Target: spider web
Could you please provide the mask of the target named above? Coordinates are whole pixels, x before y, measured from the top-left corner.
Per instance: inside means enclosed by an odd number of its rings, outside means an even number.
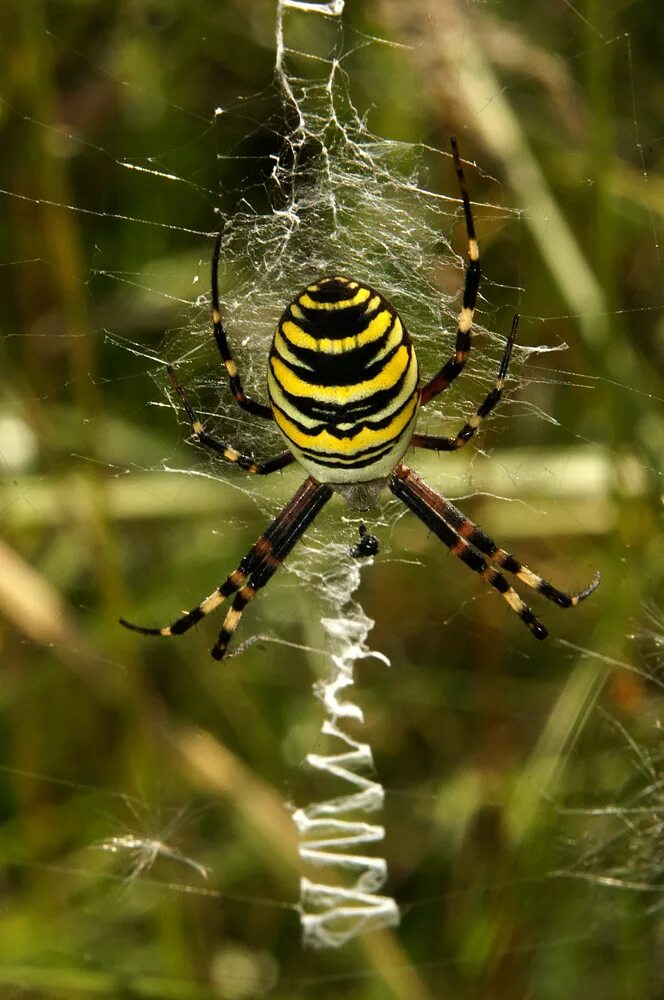
[[[450,154],[424,145],[383,139],[372,133],[353,103],[345,65],[366,47],[390,44],[360,35],[348,45],[341,16],[343,3],[277,3],[275,78],[282,105],[278,117],[267,117],[261,128],[230,148],[224,132],[224,119],[233,118],[238,108],[216,108],[220,160],[257,159],[243,150],[265,134],[277,139],[277,150],[264,158],[264,180],[237,193],[231,211],[218,210],[221,235],[220,285],[224,319],[245,385],[257,398],[264,398],[266,357],[274,329],[286,303],[312,279],[339,269],[380,289],[395,306],[415,336],[421,368],[432,373],[452,354],[466,259],[466,240],[463,236],[454,252],[449,237],[462,218],[458,190],[446,195],[427,187],[427,175],[443,166],[455,186]],[[171,337],[167,349],[200,412],[232,428],[233,436],[262,456],[270,446],[280,451],[282,442],[275,428],[252,425],[218,397],[218,357],[207,331],[209,303],[202,298],[201,333]],[[464,390],[446,393],[445,416],[462,424],[469,413],[469,397],[494,381],[509,324],[501,334],[488,334],[481,321],[482,313],[493,308],[484,299],[491,281],[485,281],[474,328],[478,350]],[[500,205],[481,205],[485,218],[504,220],[515,213]],[[439,272],[446,268],[457,274],[454,292],[441,292]],[[547,349],[518,347],[513,374],[518,385],[520,358]],[[425,419],[434,424],[441,414],[434,403]],[[250,101],[252,117],[261,118],[259,98]]]
[[[438,242],[447,203],[421,187],[421,150],[380,140],[370,133],[351,102],[344,67],[344,40],[339,25],[344,3],[315,5],[280,0],[277,7],[276,80],[282,96],[284,120],[289,126],[265,184],[271,211],[259,213],[249,204],[222,218],[221,260],[228,265],[243,261],[223,297],[227,325],[240,345],[248,346],[240,367],[260,392],[269,337],[286,297],[321,274],[337,271],[341,260],[346,272],[386,291],[398,308],[432,338],[454,322],[450,298],[436,293],[433,276],[434,248]],[[373,624],[351,598],[360,581],[359,567],[346,545],[321,545],[314,530],[296,552],[288,564],[303,586],[315,579],[323,601],[332,611],[321,622],[331,649],[332,676],[318,688],[326,715],[321,734],[332,750],[308,755],[308,765],[350,787],[351,791],[297,809],[292,817],[301,835],[300,857],[316,869],[316,879],[302,878],[301,903],[305,942],[318,947],[338,946],[370,928],[394,925],[398,916],[394,901],[378,894],[387,874],[385,860],[360,851],[382,840],[384,829],[364,818],[382,808],[384,788],[372,777],[373,759],[369,746],[345,731],[346,719],[363,719],[361,709],[347,697],[357,663],[371,654],[365,642]],[[320,55],[289,46],[290,19],[318,16],[313,31],[323,30],[323,45],[315,35],[308,38]],[[339,873],[345,873],[345,884],[338,884]]]
[[[231,193],[226,192],[218,217],[223,236],[222,303],[229,336],[248,390],[263,399],[265,359],[272,330],[285,302],[313,276],[340,268],[377,286],[393,301],[413,331],[424,372],[432,372],[451,353],[464,263],[465,241],[453,174],[447,152],[376,137],[351,101],[352,77],[347,67],[363,48],[387,44],[343,30],[337,5],[283,4],[276,34],[277,88],[283,99],[280,112],[262,115],[262,94],[215,114],[220,158],[257,161],[254,139],[269,133],[275,149],[263,159],[262,181],[245,184],[230,207]],[[327,523],[315,524],[274,585],[292,594],[315,588],[323,611],[327,656],[343,669],[331,688],[321,685],[320,693],[339,729],[326,725],[326,734],[351,757],[354,753],[363,780],[372,761],[360,747],[357,724],[350,742],[343,723],[361,721],[347,700],[344,669],[371,656],[366,643],[371,625],[354,598],[362,566],[347,554],[357,535],[358,519],[338,503]],[[196,276],[193,307],[190,291],[159,291],[160,296],[178,299],[184,316],[180,330],[171,331],[149,366],[157,384],[153,405],[177,413],[183,439],[190,433],[175,400],[165,400],[164,361],[172,362],[210,430],[261,457],[283,447],[267,425],[246,420],[219,392],[220,368],[209,333],[208,252],[190,267]],[[492,299],[496,288],[484,281],[473,367],[444,399],[446,420],[462,422],[495,376],[507,320],[496,321]],[[338,925],[326,919],[346,899],[330,881],[330,893],[310,894],[310,883],[304,883],[303,924],[313,944],[337,944],[376,919],[394,920],[396,911],[387,899],[383,918],[373,902],[355,923],[344,913]],[[265,516],[272,516],[292,489],[293,480],[288,473],[283,486],[245,478],[192,450],[180,472],[206,477],[224,480],[224,488],[248,495]],[[149,836],[126,833],[100,840],[105,852],[132,858],[132,875],[142,875],[160,857],[202,867],[179,852],[168,826]],[[397,505],[388,499],[370,521],[381,537],[384,571],[389,572],[390,532],[400,515]],[[610,869],[599,850],[582,861],[583,872],[599,880],[603,870],[627,884],[630,872],[629,848],[624,863]],[[363,887],[377,900],[382,872],[378,851],[368,847],[354,858],[373,873]],[[250,609],[234,646],[239,655],[255,641],[279,642],[275,629],[257,637]],[[347,833],[351,858],[359,843],[376,843],[378,825],[364,821]],[[126,161],[122,167],[172,186],[181,180],[149,164]],[[654,828],[650,824],[639,840],[650,859],[641,867],[655,883],[658,870],[652,862]],[[382,790],[371,775],[361,790],[368,808],[382,809]],[[472,201],[484,222],[505,220],[505,209]],[[130,276],[117,271],[109,276],[148,291],[151,275]],[[303,828],[329,816],[324,806],[317,814],[315,810],[293,813]],[[144,356],[143,345],[122,341],[116,323],[110,341]],[[227,138],[243,115],[253,123],[239,141]],[[448,482],[458,494],[477,490],[461,476]],[[484,486],[493,496],[508,492],[506,484],[490,480]],[[440,430],[441,412],[433,407],[426,430]],[[519,350],[514,369],[517,384],[526,351]],[[513,408],[507,399],[497,422],[507,421]],[[547,377],[558,383],[566,376],[554,370]],[[132,831],[149,825],[139,817],[132,824]],[[426,183],[431,172],[439,179],[436,185]],[[331,697],[335,682],[340,693],[335,703]],[[440,282],[445,268],[454,280]],[[656,786],[649,761],[648,782]],[[468,167],[471,193],[475,171]],[[319,753],[315,756],[330,761],[334,755]],[[325,827],[318,840],[329,839]],[[187,180],[193,196],[197,185]],[[272,91],[264,103],[272,106]]]
[[[387,44],[361,35],[348,46],[341,18],[344,3],[310,4],[280,0],[276,8],[275,84],[281,99],[278,118],[268,117],[256,132],[233,146],[225,140],[224,124],[238,109],[216,108],[220,160],[245,158],[244,147],[263,135],[279,137],[277,150],[266,157],[263,182],[239,192],[229,211],[219,210],[221,238],[220,292],[223,316],[246,390],[256,398],[264,398],[265,366],[271,335],[285,302],[315,277],[340,270],[383,291],[416,334],[419,363],[433,373],[453,352],[460,290],[464,278],[465,252],[453,253],[448,236],[459,213],[460,196],[436,193],[425,184],[432,163],[449,162],[451,157],[426,146],[382,139],[372,133],[352,102],[345,64],[365,46]],[[321,622],[330,649],[332,674],[318,691],[326,713],[321,735],[331,751],[307,755],[308,764],[356,790],[296,809],[293,817],[302,837],[301,858],[317,869],[317,881],[303,876],[301,905],[305,940],[316,947],[338,946],[368,928],[395,924],[398,915],[393,901],[376,893],[387,875],[384,859],[356,852],[382,839],[383,829],[362,816],[380,809],[385,792],[370,775],[374,765],[370,748],[343,729],[343,719],[362,719],[360,707],[338,696],[352,684],[355,664],[373,655],[365,643],[372,623],[352,597],[360,582],[359,564],[349,553],[360,519],[342,509],[347,544],[331,541],[329,527],[313,526],[288,560],[286,570],[304,587],[315,588],[326,611]],[[162,351],[174,365],[196,410],[219,437],[261,458],[284,448],[274,427],[242,416],[219,391],[219,362],[209,332],[209,300],[204,293],[198,303],[201,321],[169,334]],[[200,475],[214,473],[248,494],[272,517],[280,505],[260,483],[243,481],[206,453]],[[504,338],[488,335],[469,382],[478,392],[494,381]],[[470,410],[465,389],[446,400],[445,416],[462,424]],[[388,527],[402,511],[386,498],[381,510],[372,513],[372,523]],[[436,274],[443,265],[458,273],[458,290],[443,295]],[[232,656],[271,636],[237,637]],[[260,95],[249,102],[252,118],[261,119]],[[482,209],[503,218],[509,213],[494,205]],[[163,367],[157,367],[154,377],[163,388]],[[321,866],[328,868],[329,886],[322,881]],[[435,405],[428,414],[429,423],[437,419]],[[475,334],[481,342],[483,330],[478,320]],[[346,884],[338,884],[339,871],[346,874]],[[177,398],[169,403],[181,415]]]
[[[311,4],[278,0],[275,79],[282,99],[282,147],[271,157],[264,189],[270,210],[258,212],[247,191],[232,213],[220,216],[223,318],[239,356],[240,371],[257,398],[264,396],[265,360],[271,335],[284,304],[299,289],[322,274],[342,271],[383,291],[417,334],[418,353],[422,359],[452,355],[458,310],[457,295],[442,295],[436,281],[436,269],[444,259],[457,264],[463,282],[464,259],[453,254],[447,236],[459,198],[435,193],[425,186],[424,148],[381,139],[372,134],[352,103],[345,62],[354,51],[345,41],[342,23],[343,3]],[[361,581],[358,565],[346,546],[332,543],[314,527],[288,560],[288,569],[305,587],[313,582],[329,612],[321,621],[331,652],[331,677],[318,690],[327,715],[321,732],[330,752],[308,754],[308,765],[349,785],[352,791],[296,809],[293,817],[301,836],[300,856],[317,870],[316,879],[303,878],[301,903],[305,942],[318,947],[337,946],[372,927],[393,925],[398,918],[393,901],[377,894],[388,873],[383,859],[357,851],[383,839],[384,829],[362,817],[380,810],[384,796],[382,785],[366,775],[374,771],[371,749],[344,730],[345,719],[362,719],[361,709],[347,698],[355,666],[372,653],[365,644],[372,623],[351,597]],[[197,350],[181,350],[177,369],[205,405],[206,390],[216,392],[217,377],[208,385],[189,370],[192,357],[200,363]],[[256,454],[265,455],[264,429],[258,445],[245,421],[238,431]],[[491,350],[475,373],[480,382],[491,370]],[[457,401],[460,421],[469,404]],[[345,873],[345,884],[338,885],[338,872]],[[215,113],[223,125],[224,108]],[[358,518],[343,518],[359,527]]]

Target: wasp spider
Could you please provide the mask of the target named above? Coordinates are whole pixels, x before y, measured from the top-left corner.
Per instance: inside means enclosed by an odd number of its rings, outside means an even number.
[[[197,606],[164,628],[143,628],[121,619],[123,626],[146,635],[169,636],[182,634],[235,594],[211,656],[221,661],[246,606],[267,582],[335,491],[341,493],[352,508],[364,511],[375,505],[384,488],[389,488],[454,554],[495,588],[537,639],[546,639],[548,632],[502,574],[500,568],[560,607],[574,607],[598,586],[599,576],[583,591],[570,595],[547,582],[508,553],[401,461],[408,446],[453,452],[465,446],[500,399],[518,326],[518,315],[513,320],[494,387],[454,438],[415,433],[417,411],[449,386],[463,370],[471,350],[471,332],[480,279],[479,253],[470,201],[456,142],[452,139],[452,152],[461,193],[468,241],[468,261],[454,353],[428,382],[421,384],[412,340],[392,305],[377,290],[342,275],[321,277],[295,297],[280,318],[270,349],[267,374],[268,406],[246,396],[221,318],[218,279],[221,238],[217,239],[212,264],[212,318],[215,341],[225,365],[234,399],[245,412],[276,422],[289,450],[260,462],[207,434],[170,366],[168,373],[192,427],[195,440],[251,474],[266,475],[297,461],[310,475],[225,581]],[[366,542],[355,551],[365,554]]]

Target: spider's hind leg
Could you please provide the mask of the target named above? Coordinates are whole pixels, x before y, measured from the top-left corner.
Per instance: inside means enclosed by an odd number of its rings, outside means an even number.
[[[498,374],[493,387],[487,395],[474,414],[461,429],[454,438],[434,436],[416,433],[412,435],[411,446],[438,451],[456,451],[463,447],[472,439],[483,420],[490,414],[500,401],[512,353],[519,321],[519,315],[515,313],[510,333],[507,339]]]
[[[189,420],[196,442],[222,456],[228,461],[236,464],[245,471],[257,475],[266,475],[283,468],[294,461],[294,457],[290,451],[286,451],[263,461],[256,461],[252,456],[244,455],[231,446],[219,441],[204,430],[202,422],[191,405],[184,389],[178,379],[173,367],[169,365],[167,371],[172,384],[180,400]]]
[[[221,320],[218,279],[222,236],[220,232],[216,239],[212,262],[211,275],[212,309],[212,318],[215,341],[228,375],[231,392],[237,404],[244,410],[265,419],[272,420],[273,415],[270,407],[258,402],[247,396],[242,385],[237,365],[230,348],[225,328]]]
[[[422,387],[420,405],[424,405],[447,388],[456,379],[463,369],[470,354],[472,343],[472,328],[481,277],[480,255],[469,194],[456,140],[452,137],[451,142],[453,159],[462,199],[468,244],[468,261],[465,278],[462,306],[458,319],[455,348],[455,352],[430,381]]]

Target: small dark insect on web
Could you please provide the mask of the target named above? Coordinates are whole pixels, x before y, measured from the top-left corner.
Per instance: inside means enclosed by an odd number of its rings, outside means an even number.
[[[361,522],[359,526],[359,539],[358,543],[350,547],[350,555],[354,558],[359,558],[377,555],[380,547],[377,537],[369,532],[364,522]]]

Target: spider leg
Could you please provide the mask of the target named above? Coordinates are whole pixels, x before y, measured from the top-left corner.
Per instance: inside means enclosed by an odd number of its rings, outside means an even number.
[[[502,391],[511,357],[520,315],[516,314],[513,319],[511,330],[506,343],[498,374],[493,388],[487,395],[474,414],[454,438],[434,436],[415,433],[411,439],[411,445],[426,449],[440,451],[454,451],[463,447],[473,437],[484,418],[496,407],[502,396]]]
[[[221,319],[219,297],[218,275],[222,236],[220,232],[216,239],[212,262],[211,275],[212,309],[213,332],[218,349],[229,377],[230,389],[237,404],[244,410],[262,418],[272,420],[273,416],[271,408],[248,397],[243,389],[237,366],[229,346],[226,332]]]
[[[466,272],[462,306],[459,316],[456,338],[455,353],[429,382],[421,390],[420,403],[424,405],[448,387],[461,372],[470,353],[472,336],[471,332],[481,275],[478,245],[470,201],[465,177],[455,138],[451,138],[451,145],[453,158],[462,198],[468,242],[468,254],[469,260]]]
[[[244,607],[260,587],[264,586],[322,507],[332,495],[331,487],[320,484],[310,476],[279,514],[274,519],[234,570],[223,583],[197,606],[184,614],[170,625],[159,628],[148,628],[120,619],[120,624],[133,631],[146,635],[166,637],[183,634],[223,603],[233,592],[238,595],[228,615],[218,642],[215,646],[212,655],[219,660],[223,657],[228,641],[238,622]],[[221,648],[220,643],[227,632],[228,636]]]
[[[174,369],[169,365],[167,370],[174,388],[178,395],[190,422],[197,442],[221,455],[228,461],[236,464],[244,470],[252,474],[267,475],[288,465],[294,461],[294,456],[288,450],[262,462],[257,462],[250,456],[243,455],[235,449],[219,441],[204,431],[202,423],[189,402],[184,389],[177,378]]]
[[[244,609],[260,589],[264,587],[331,496],[333,491],[328,484],[318,484],[311,476],[301,489],[302,499],[296,503],[288,522],[271,541],[271,547],[260,564],[252,573],[250,579],[237,593],[232,605],[227,614],[215,645],[211,651],[212,657],[220,661],[224,657],[228,646],[239,623]]]
[[[548,637],[547,630],[499,571],[490,566],[446,520],[446,501],[412,471],[401,463],[392,475],[389,485],[391,490],[447,546],[451,553],[459,558],[474,571],[486,579],[488,583],[496,589],[537,639],[542,640]]]
[[[418,486],[421,493],[431,498],[439,514],[458,535],[487,556],[489,560],[514,575],[523,583],[557,605],[562,608],[574,607],[595,591],[601,579],[598,572],[590,584],[580,592],[573,594],[562,591],[530,569],[501,547],[448,500],[428,487],[421,479]],[[416,475],[409,470],[411,478]]]

